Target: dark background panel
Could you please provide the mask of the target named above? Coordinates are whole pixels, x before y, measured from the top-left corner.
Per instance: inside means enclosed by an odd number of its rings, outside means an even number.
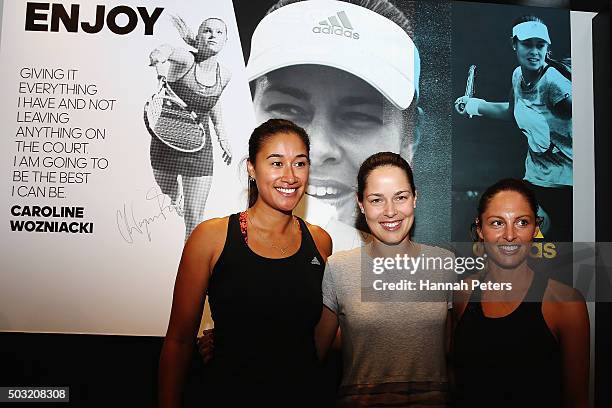
[[[560,59],[570,56],[570,30],[569,11],[549,8],[540,8],[461,2],[454,2],[452,9],[452,57],[453,101],[464,94],[468,69],[471,64],[476,64],[475,87],[475,97],[494,102],[508,101],[511,88],[512,73],[518,65],[516,54],[511,47],[511,34],[514,19],[524,15],[534,15],[543,19],[548,28],[552,43],[551,48],[553,58]],[[479,194],[485,188],[501,178],[512,177],[522,179],[524,175],[524,165],[527,149],[527,142],[515,123],[476,117],[469,119],[453,113],[452,118],[453,148],[452,163],[453,185],[453,220],[452,241],[471,240],[468,229],[474,218]]]
[[[26,407],[157,407],[157,386],[158,362],[163,341],[160,337],[24,333],[0,333],[0,386],[70,386],[70,403],[32,403],[6,404],[0,403],[0,407],[11,406]],[[206,407],[207,370],[200,360],[199,353],[194,353],[184,393],[184,408]],[[324,396],[323,407],[332,407],[341,373],[341,358],[338,352],[333,352],[320,370],[320,393]],[[232,396],[228,396],[228,407],[234,406],[231,402]]]
[[[0,386],[70,386],[70,402],[67,406],[76,407],[98,407],[125,406],[152,407],[157,405],[157,365],[163,339],[156,337],[107,336],[89,335],[15,333],[0,333]],[[66,403],[49,404],[45,402],[44,407],[67,407]],[[34,406],[42,406],[42,404],[20,404],[19,407]]]

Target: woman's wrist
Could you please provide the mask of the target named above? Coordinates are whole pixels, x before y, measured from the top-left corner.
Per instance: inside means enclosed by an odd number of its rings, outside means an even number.
[[[465,111],[470,117],[475,116],[483,116],[482,112],[480,110],[482,103],[486,101],[482,100],[484,99],[476,98],[471,97],[473,98],[468,98],[468,99],[465,106]]]

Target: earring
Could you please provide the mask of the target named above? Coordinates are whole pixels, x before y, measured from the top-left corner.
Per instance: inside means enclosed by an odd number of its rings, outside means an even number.
[[[255,182],[255,179],[249,175],[248,180],[250,182]]]

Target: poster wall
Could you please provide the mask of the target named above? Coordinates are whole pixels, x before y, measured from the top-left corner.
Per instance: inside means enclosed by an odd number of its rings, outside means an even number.
[[[168,321],[173,284],[185,237],[201,221],[246,209],[245,157],[251,129],[269,117],[284,117],[306,128],[311,138],[311,181],[297,214],[325,228],[333,238],[335,252],[360,246],[369,239],[357,219],[354,195],[358,165],[371,154],[385,149],[400,153],[413,164],[418,195],[414,239],[421,242],[441,244],[464,239],[480,190],[500,177],[523,177],[527,140],[511,122],[504,124],[481,118],[467,119],[455,112],[454,102],[465,90],[467,67],[478,64],[477,96],[493,100],[507,98],[516,61],[509,41],[514,16],[539,14],[549,25],[556,53],[569,57],[570,35],[569,11],[451,2],[388,2],[375,13],[358,5],[339,2],[303,1],[297,8],[287,2],[241,0],[173,2],[159,0],[37,3],[21,0],[2,4],[0,67],[2,148],[3,236],[0,293],[0,330],[15,331],[163,335]],[[165,139],[164,119],[182,111],[174,95],[194,109],[195,128],[188,112],[180,122],[194,134],[194,146],[173,145],[171,128]],[[473,28],[474,7],[486,9],[478,29]],[[201,33],[208,35],[206,45],[196,38]]]
[[[2,109],[3,195],[6,227],[3,231],[0,326],[5,330],[25,331],[161,335],[165,328],[174,280],[189,217],[188,194],[202,198],[201,178],[212,180],[208,199],[201,220],[244,209],[246,180],[239,177],[240,158],[246,156],[246,140],[255,124],[232,2],[101,2],[101,6],[88,2],[4,2],[1,45],[3,102]],[[215,16],[227,28],[227,40],[216,56],[219,68],[223,70],[224,87],[218,101],[224,135],[231,147],[232,161],[227,165],[213,124],[206,119],[207,154],[212,154],[212,168],[202,177],[166,179],[166,184],[182,184],[176,197],[163,194],[152,165],[151,136],[143,120],[145,103],[159,90],[156,68],[150,66],[152,52],[163,45],[195,52],[181,37],[171,17],[178,17],[195,33],[204,19]],[[211,79],[204,70],[197,73],[204,86],[218,82],[216,66]],[[165,164],[178,160],[170,156]]]

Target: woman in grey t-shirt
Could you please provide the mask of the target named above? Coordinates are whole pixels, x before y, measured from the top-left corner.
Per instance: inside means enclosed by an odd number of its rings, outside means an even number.
[[[453,272],[447,273],[444,268],[435,266],[435,260],[452,263],[455,259],[450,252],[410,241],[410,231],[413,224],[417,197],[411,169],[407,162],[396,153],[384,152],[369,157],[361,166],[358,176],[358,203],[373,237],[372,242],[365,247],[337,253],[328,258],[322,285],[324,309],[316,331],[317,348],[321,358],[325,355],[333,340],[339,325],[342,333],[343,376],[338,396],[339,406],[415,406],[423,404],[440,407],[448,405],[448,382],[446,368],[447,336],[449,332],[449,306]]]

